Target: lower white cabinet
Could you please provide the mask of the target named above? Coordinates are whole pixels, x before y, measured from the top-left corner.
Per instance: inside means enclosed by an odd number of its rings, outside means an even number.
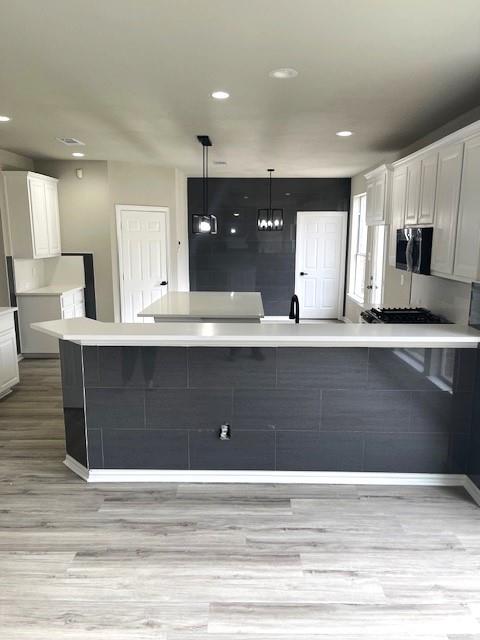
[[[4,310],[0,309],[0,398],[10,392],[11,388],[19,382],[19,375],[17,349],[13,315],[14,309]]]
[[[58,340],[33,330],[30,325],[35,322],[81,317],[85,316],[84,294],[81,288],[60,293],[42,294],[28,292],[17,295],[20,331],[20,340],[22,354],[31,356],[49,354],[55,354],[59,352]]]

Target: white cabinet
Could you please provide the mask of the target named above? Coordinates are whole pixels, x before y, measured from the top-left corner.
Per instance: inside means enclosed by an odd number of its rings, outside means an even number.
[[[51,320],[66,319],[85,316],[84,294],[81,288],[63,292],[51,293],[26,292],[17,295],[20,330],[21,353],[26,355],[55,354],[59,351],[58,340],[31,329],[30,323]]]
[[[421,159],[417,159],[406,165],[406,196],[405,219],[405,226],[412,225],[416,225],[418,221],[419,206],[420,200],[420,187],[421,165]]]
[[[480,279],[480,266],[479,262],[480,256],[480,135],[466,141],[464,149],[463,166],[455,250],[454,275],[467,279],[476,280]]]
[[[458,210],[461,178],[462,173],[463,143],[456,143],[441,148],[439,152],[437,178],[437,185],[435,199],[435,221],[432,248],[431,271],[435,273],[448,275],[453,273]]]
[[[433,225],[434,219],[435,196],[437,179],[438,153],[434,152],[422,158],[421,164],[420,183],[420,195],[417,221],[419,225],[429,226]]]
[[[367,225],[387,224],[388,220],[389,190],[390,188],[391,168],[385,164],[365,175],[367,182],[366,221]]]
[[[390,235],[389,252],[389,264],[394,267],[396,263],[396,240],[397,230],[404,227],[406,200],[407,171],[405,166],[399,166],[394,169],[392,178],[391,197]]]
[[[0,398],[9,393],[12,387],[19,382],[19,376],[17,350],[13,315],[14,309],[4,309],[0,308]]]
[[[12,256],[16,258],[41,258],[57,256],[61,254],[60,230],[57,188],[57,180],[53,178],[32,172],[18,171],[3,171]]]

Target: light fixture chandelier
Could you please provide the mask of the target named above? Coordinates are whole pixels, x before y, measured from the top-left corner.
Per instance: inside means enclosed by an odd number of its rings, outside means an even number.
[[[268,208],[264,208],[258,209],[257,216],[257,228],[261,231],[281,231],[283,228],[283,208],[272,208],[272,174],[275,169],[268,169],[269,175],[269,199]]]
[[[198,135],[197,138],[202,146],[202,157],[203,161],[202,178],[202,214],[192,214],[192,230],[194,234],[217,234],[217,221],[216,216],[208,213],[208,148],[212,146],[212,143],[208,135]]]

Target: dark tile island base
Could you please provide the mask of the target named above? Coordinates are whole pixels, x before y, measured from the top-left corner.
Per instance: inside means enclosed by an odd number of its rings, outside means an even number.
[[[477,361],[477,349],[437,349],[313,347],[230,347],[84,346],[61,340],[60,345],[67,454],[88,469],[348,471],[420,473],[469,473],[471,444],[479,441],[472,427]],[[218,437],[222,423],[231,425],[231,439],[223,441]]]

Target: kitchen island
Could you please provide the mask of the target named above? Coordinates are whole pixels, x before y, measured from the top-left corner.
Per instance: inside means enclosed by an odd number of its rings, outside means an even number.
[[[252,322],[259,323],[264,314],[261,294],[257,292],[218,292],[169,292],[154,302],[139,313],[139,317],[153,318],[155,322]]]
[[[67,459],[67,465],[88,481],[176,480],[195,481],[337,482],[366,481],[438,482],[458,484],[468,468],[479,331],[457,325],[279,324],[163,323],[156,325],[102,323],[87,318],[39,323],[32,327],[60,339]]]

